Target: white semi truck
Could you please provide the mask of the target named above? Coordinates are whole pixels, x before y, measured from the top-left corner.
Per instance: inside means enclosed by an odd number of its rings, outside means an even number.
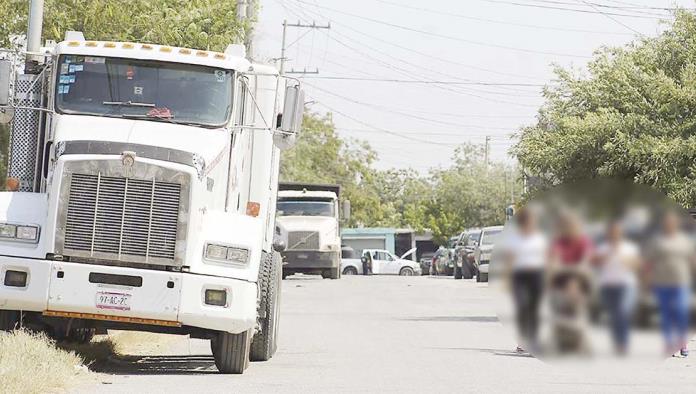
[[[277,221],[284,230],[287,244],[285,249],[282,253],[283,259],[283,278],[296,273],[313,274],[321,274],[323,278],[339,279],[341,275],[341,247],[339,206],[343,211],[344,220],[348,218],[349,212],[349,204],[346,199],[339,205],[340,188],[338,185],[307,184],[300,183],[281,183],[279,187],[277,207]]]
[[[119,329],[181,334],[209,339],[217,368],[224,373],[242,373],[250,361],[267,360],[273,356],[277,343],[281,264],[275,219],[280,149],[289,146],[300,128],[304,98],[298,83],[278,75],[276,68],[249,62],[241,45],[231,45],[224,53],[152,44],[88,41],[78,32],[68,32],[64,41],[28,55],[35,60],[18,72],[10,60],[0,61],[0,119],[12,119],[8,190],[0,193],[0,329],[9,330],[21,325],[48,332],[55,337],[86,341],[96,330]]]

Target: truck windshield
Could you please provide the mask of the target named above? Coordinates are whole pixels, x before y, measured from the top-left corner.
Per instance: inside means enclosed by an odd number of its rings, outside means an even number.
[[[281,200],[277,202],[277,212],[278,216],[323,216],[334,217],[334,203],[330,201],[296,200],[292,201],[288,200]]]
[[[64,55],[59,58],[56,85],[56,107],[59,112],[73,114],[83,114],[170,122],[214,127],[225,125],[230,114],[232,102],[232,71],[205,66],[146,60],[68,55]]]

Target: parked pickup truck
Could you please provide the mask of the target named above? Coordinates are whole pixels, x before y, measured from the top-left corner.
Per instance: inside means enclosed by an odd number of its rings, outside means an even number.
[[[413,248],[398,258],[388,251],[379,249],[367,249],[363,250],[363,257],[372,256],[372,273],[383,275],[395,275],[410,276],[422,274],[420,264],[411,260],[407,260],[406,257],[416,252],[416,248]],[[363,273],[363,265],[361,259],[342,259],[341,264],[342,273],[345,275],[354,275]]]

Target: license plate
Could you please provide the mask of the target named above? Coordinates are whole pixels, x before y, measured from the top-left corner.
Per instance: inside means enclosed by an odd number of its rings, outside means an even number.
[[[96,292],[96,306],[98,309],[117,310],[126,311],[130,310],[130,301],[131,295],[126,293],[106,292]]]

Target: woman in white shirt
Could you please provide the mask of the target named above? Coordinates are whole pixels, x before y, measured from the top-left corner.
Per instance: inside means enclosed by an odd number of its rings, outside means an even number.
[[[537,335],[539,327],[539,306],[542,298],[544,285],[544,269],[547,260],[549,243],[545,235],[538,230],[536,218],[531,210],[523,208],[515,215],[516,229],[505,242],[506,261],[511,272],[512,282],[512,291],[516,312],[516,321],[521,344],[534,349],[537,345]],[[523,350],[519,345],[517,351]]]
[[[637,283],[636,273],[639,260],[639,249],[634,243],[624,237],[622,226],[619,222],[611,222],[607,229],[607,241],[596,250],[596,260],[599,266],[599,282],[603,307],[609,312],[610,328],[616,352],[620,354],[625,354],[628,348],[630,324],[635,302],[635,295]]]

